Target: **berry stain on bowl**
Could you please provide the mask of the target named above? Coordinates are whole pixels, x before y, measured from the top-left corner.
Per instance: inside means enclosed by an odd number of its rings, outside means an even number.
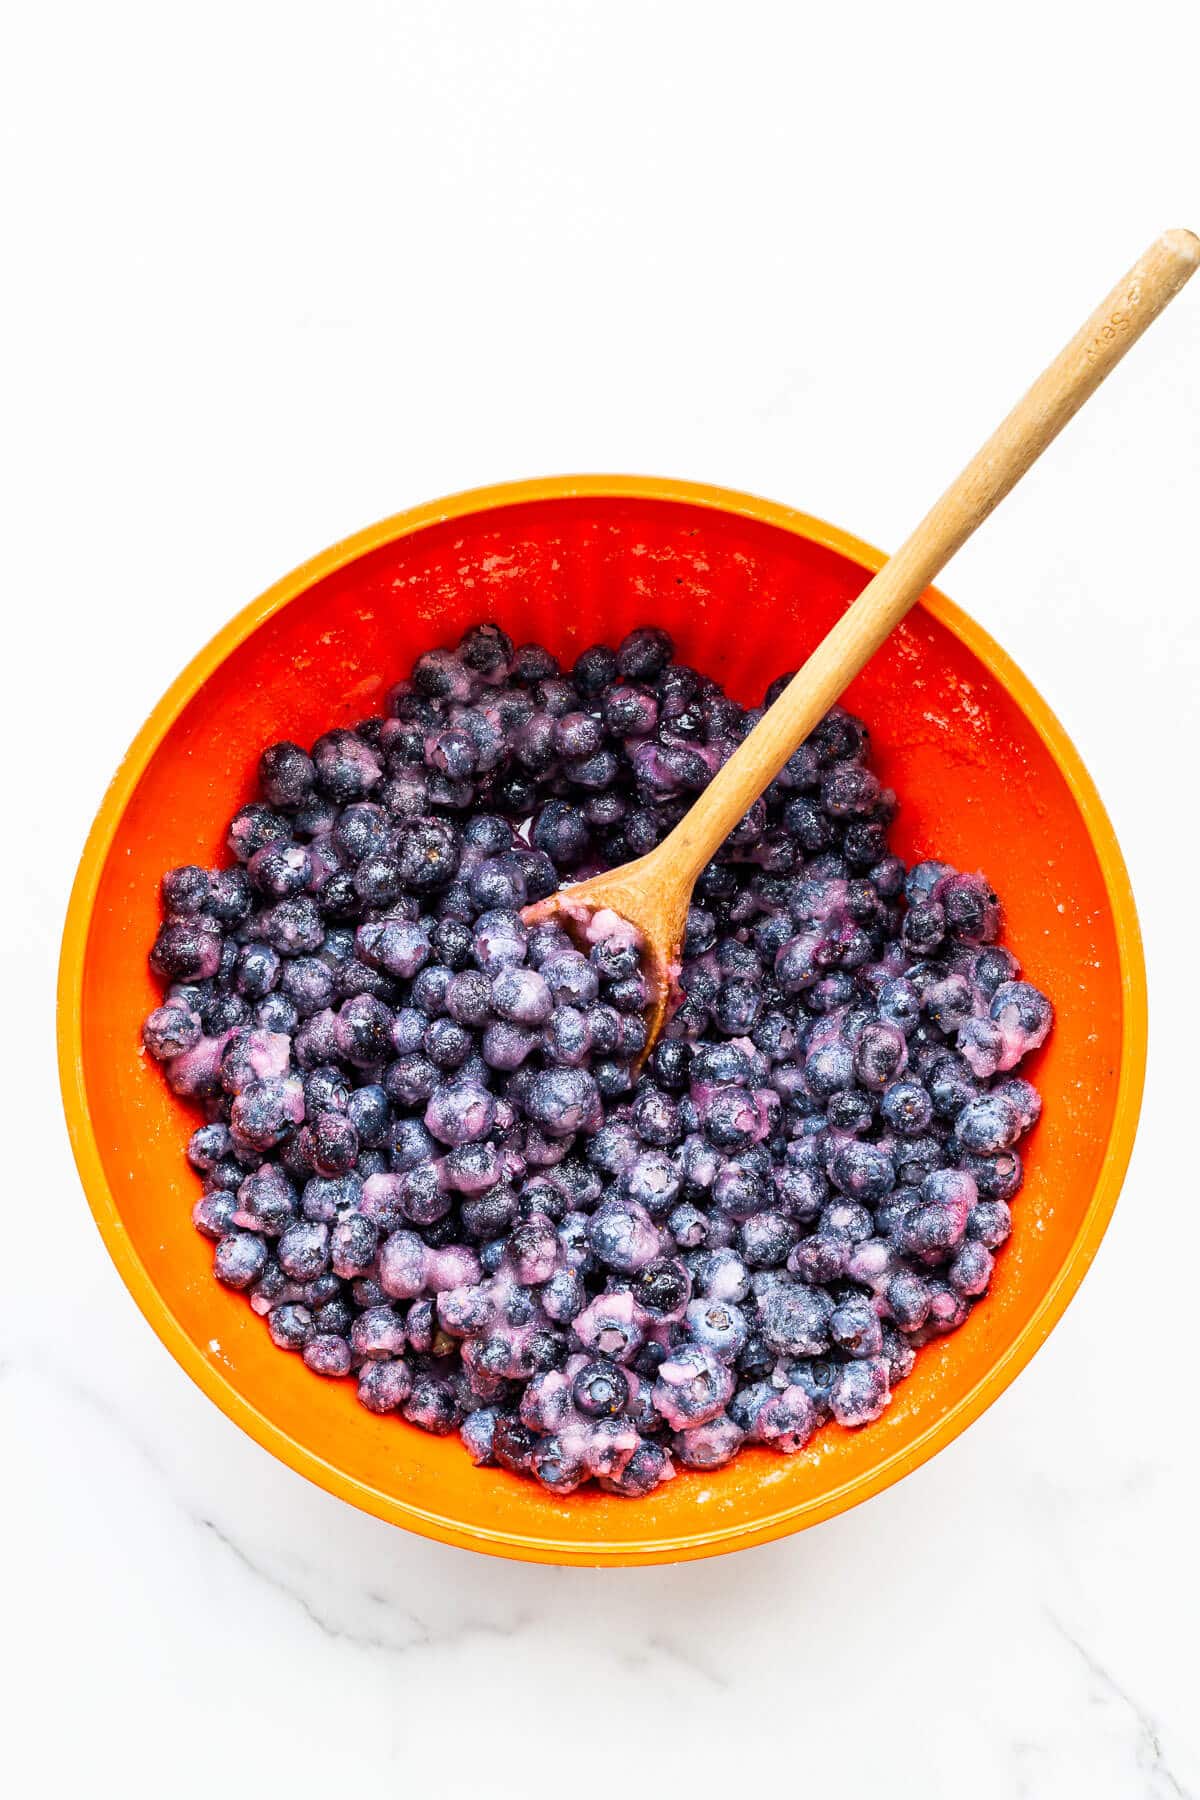
[[[673,1019],[647,1056],[639,946],[620,930],[574,934],[520,916],[564,883],[656,844],[747,730],[781,672],[799,666],[883,559],[833,527],[742,494],[666,481],[590,476],[459,495],[384,522],[300,568],[225,628],[165,696],[114,777],[85,850],[66,922],[59,994],[60,1069],[72,1142],[98,1227],[138,1305],[187,1372],[245,1431],[330,1492],[440,1541],[528,1560],[606,1565],[680,1560],[763,1542],[846,1509],[917,1467],[975,1419],[1031,1358],[1080,1284],[1114,1207],[1136,1127],[1145,1052],[1144,978],[1135,916],[1120,853],[1086,770],[1045,704],[993,641],[938,593],[927,593],[718,853],[695,889]]]
[[[521,911],[573,881],[646,853],[661,841],[761,715],[675,656],[670,635],[654,625],[582,651],[570,665],[488,622],[417,658],[378,716],[262,750],[258,795],[228,825],[229,867],[168,870],[150,966],[166,987],[142,1034],[173,1092],[204,1113],[186,1151],[203,1189],[192,1210],[221,1284],[244,1293],[276,1345],[325,1378],[353,1377],[362,1406],[440,1435],[457,1430],[469,1454],[567,1495],[592,1479],[614,1495],[641,1499],[682,1467],[715,1470],[755,1443],[794,1456],[829,1421],[857,1430],[880,1418],[923,1345],[957,1329],[986,1294],[1023,1177],[1018,1144],[1042,1110],[1037,1090],[1013,1071],[1050,1034],[1051,1006],[999,939],[1001,907],[986,878],[927,858],[908,868],[887,843],[898,800],[871,769],[867,728],[841,708],[825,716],[697,880],[669,1024],[649,1054],[639,936],[615,916],[594,918],[578,946],[555,920],[529,925]]]

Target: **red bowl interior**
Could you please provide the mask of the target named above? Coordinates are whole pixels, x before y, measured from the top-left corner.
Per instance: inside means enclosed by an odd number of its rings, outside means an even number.
[[[280,736],[307,743],[323,730],[379,709],[384,691],[428,644],[452,644],[467,625],[487,618],[566,657],[648,620],[671,630],[679,657],[721,680],[742,701],[756,701],[777,672],[795,667],[865,583],[875,554],[819,524],[737,496],[649,483],[546,484],[463,500],[387,523],[294,576],[235,622],[168,694],[118,776],[86,851],[68,927],[63,976],[63,1067],[69,1119],[93,1208],[127,1282],[171,1349],[223,1408],[277,1453],[342,1496],[431,1535],[507,1554],[552,1560],[643,1561],[702,1554],[765,1538],[842,1509],[916,1464],[975,1415],[1034,1351],[1080,1278],[1114,1202],[1140,1092],[1140,951],[1119,852],[1077,757],[1032,689],[980,631],[934,595],[899,629],[846,696],[872,730],[877,771],[902,797],[894,845],[908,859],[932,855],[990,876],[1004,900],[1007,943],[1057,1005],[1057,1030],[1030,1070],[1045,1097],[1044,1117],[1028,1145],[1027,1177],[992,1292],[959,1333],[925,1350],[882,1421],[857,1434],[831,1426],[797,1459],[752,1450],[716,1474],[687,1473],[640,1503],[584,1492],[561,1501],[508,1473],[471,1468],[461,1444],[361,1410],[351,1383],[325,1383],[271,1345],[262,1321],[210,1277],[211,1247],[192,1230],[189,1213],[198,1185],[181,1152],[194,1121],[139,1050],[139,1023],[156,998],[145,957],[157,924],[159,873],[176,863],[223,861],[225,821],[252,793],[259,749]]]

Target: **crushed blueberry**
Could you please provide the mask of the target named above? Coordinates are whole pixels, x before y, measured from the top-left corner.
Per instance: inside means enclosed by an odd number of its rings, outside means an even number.
[[[1018,1142],[1038,1120],[1040,1097],[1014,1070],[1050,1033],[1053,1008],[1000,943],[1000,902],[983,876],[928,859],[908,869],[886,846],[897,802],[869,766],[866,727],[838,708],[821,722],[698,880],[683,949],[678,1006],[645,1062],[645,990],[636,935],[618,922],[579,947],[556,922],[526,926],[524,905],[658,844],[760,716],[675,659],[670,637],[653,626],[581,652],[571,667],[487,624],[421,656],[388,696],[387,716],[263,751],[258,798],[229,823],[230,868],[169,870],[150,965],[165,989],[142,1034],[172,1090],[202,1112],[186,1155],[202,1186],[191,1216],[213,1247],[215,1278],[245,1295],[276,1343],[326,1378],[354,1377],[362,1406],[441,1434],[458,1430],[470,1455],[566,1495],[587,1482],[637,1498],[685,1468],[715,1470],[750,1444],[796,1454],[828,1420],[856,1430],[880,1416],[922,1345],[960,1325],[988,1288],[1023,1177]]]

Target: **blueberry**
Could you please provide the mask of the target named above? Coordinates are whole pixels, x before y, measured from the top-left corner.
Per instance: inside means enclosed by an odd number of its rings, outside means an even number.
[[[318,950],[321,946],[325,929],[317,903],[310,895],[300,894],[283,899],[270,906],[259,915],[259,928],[262,936],[280,955],[289,957]]]
[[[997,987],[992,997],[989,1010],[991,1019],[999,1025],[1010,1047],[1001,1068],[1010,1067],[1027,1052],[1040,1046],[1048,1036],[1053,1020],[1053,1009],[1047,997],[1030,984],[1023,981],[1004,981]]]
[[[683,1316],[692,1290],[691,1280],[684,1265],[678,1259],[657,1257],[641,1268],[633,1285],[633,1294],[642,1310],[658,1320],[673,1320]]]
[[[146,1019],[142,1028],[142,1039],[147,1050],[159,1061],[169,1061],[194,1048],[200,1039],[202,1027],[199,1014],[177,1003],[171,1002],[154,1010]]]
[[[318,1064],[308,1070],[302,1079],[306,1111],[311,1114],[324,1110],[345,1111],[349,1101],[351,1089],[349,1081],[343,1070],[335,1064]]]
[[[822,807],[829,816],[837,819],[869,815],[875,810],[880,796],[880,783],[871,771],[853,763],[840,763],[831,768],[822,778],[820,791]]]
[[[485,1465],[493,1461],[492,1455],[495,1427],[500,1412],[495,1407],[482,1406],[467,1414],[459,1428],[461,1438],[473,1463],[477,1466]]]
[[[763,1005],[763,993],[758,980],[748,977],[739,977],[728,981],[723,985],[714,1005],[713,1016],[719,1029],[732,1036],[748,1035],[758,1021]]]
[[[817,1100],[826,1100],[837,1091],[850,1088],[855,1078],[854,1055],[845,1040],[835,1039],[810,1051],[806,1057],[804,1068],[806,1086]]]
[[[742,1150],[760,1138],[764,1126],[759,1104],[754,1097],[737,1088],[720,1088],[710,1098],[704,1117],[704,1129],[711,1142],[720,1149],[728,1151]]]
[[[771,1289],[760,1302],[761,1329],[768,1344],[779,1353],[794,1356],[822,1355],[828,1347],[832,1307],[824,1290],[783,1284]]]
[[[689,1201],[683,1201],[673,1208],[668,1217],[667,1226],[680,1248],[691,1248],[706,1242],[709,1234],[709,1221],[705,1213]]]
[[[708,1298],[690,1301],[685,1314],[687,1328],[694,1341],[713,1352],[722,1362],[733,1361],[745,1346],[749,1335],[749,1329],[745,1316],[739,1307],[731,1301]]]
[[[478,966],[485,971],[494,972],[504,965],[522,963],[526,958],[528,933],[518,913],[507,909],[491,909],[479,916],[476,922],[472,953]]]
[[[618,672],[618,660],[614,652],[602,645],[596,644],[580,653],[571,670],[571,678],[579,691],[586,699],[594,699],[615,680]]]
[[[769,1381],[747,1381],[740,1385],[728,1404],[727,1414],[743,1432],[749,1434],[753,1433],[756,1421],[766,1406],[778,1396],[779,1390]]]
[[[247,1176],[237,1189],[237,1208],[233,1223],[249,1231],[276,1237],[294,1220],[297,1208],[297,1196],[294,1188],[277,1164],[265,1163]]]
[[[708,1422],[722,1412],[734,1389],[734,1380],[731,1372],[712,1351],[697,1343],[682,1347],[659,1366],[653,1389],[653,1403],[660,1416],[676,1431]]]
[[[900,1241],[905,1250],[925,1264],[935,1265],[948,1259],[961,1241],[965,1227],[965,1219],[957,1210],[934,1201],[916,1205],[910,1210],[903,1224]]]
[[[958,1051],[978,1079],[986,1079],[996,1073],[1005,1057],[1007,1048],[1004,1034],[991,1019],[972,1016],[963,1019],[957,1030],[956,1043]]]
[[[301,1351],[313,1333],[313,1316],[306,1306],[290,1303],[285,1303],[273,1307],[268,1316],[268,1327],[272,1340],[278,1348],[292,1351]]]
[[[829,1177],[840,1192],[851,1198],[873,1204],[882,1199],[895,1184],[895,1171],[891,1160],[880,1147],[850,1138],[842,1142],[835,1150],[829,1165]]]
[[[602,712],[605,725],[614,736],[627,739],[644,738],[654,731],[658,721],[658,704],[654,695],[641,687],[633,685],[613,685],[605,693],[602,704]]]
[[[195,865],[185,865],[173,869],[164,874],[161,881],[161,894],[164,913],[181,917],[210,911],[211,898],[210,877],[208,871]]]
[[[979,1087],[968,1065],[963,1058],[947,1051],[935,1064],[928,1077],[928,1086],[934,1112],[942,1119],[953,1119],[979,1095]]]
[[[969,1237],[962,1245],[947,1271],[947,1279],[951,1287],[962,1296],[976,1297],[986,1292],[991,1276],[993,1265],[993,1255],[983,1242]]]
[[[530,840],[534,848],[545,852],[556,865],[569,867],[578,862],[586,855],[590,841],[589,828],[579,808],[565,801],[549,800],[537,811],[530,834]]]
[[[280,808],[299,806],[310,795],[315,779],[315,770],[311,759],[298,745],[286,740],[275,743],[262,753],[258,769],[260,785],[270,806]]]
[[[315,871],[314,860],[308,849],[296,844],[275,842],[265,846],[249,858],[247,874],[252,885],[259,893],[271,899],[282,899],[302,892],[312,884]]]
[[[478,910],[499,909],[518,909],[525,904],[527,896],[525,880],[520,863],[512,855],[486,859],[473,870],[468,884],[472,903]]]
[[[537,1072],[530,1080],[522,1102],[522,1108],[529,1119],[543,1131],[553,1136],[567,1136],[581,1129],[593,1129],[600,1123],[600,1101],[593,1078],[583,1070],[571,1068],[553,1068]]]
[[[484,1062],[491,1068],[502,1071],[511,1071],[520,1067],[535,1048],[537,1039],[533,1032],[505,1021],[497,1021],[487,1026],[482,1039],[481,1050]]]
[[[654,1087],[646,1087],[638,1095],[633,1105],[632,1122],[642,1142],[657,1148],[663,1148],[677,1143],[683,1134],[678,1103],[669,1095]]]
[[[990,1250],[995,1251],[1011,1236],[1012,1225],[1011,1211],[1003,1199],[983,1199],[973,1208],[968,1220],[967,1232],[970,1239],[977,1240]]]
[[[315,1373],[330,1378],[338,1378],[349,1374],[352,1363],[350,1346],[344,1337],[339,1335],[314,1332],[304,1345],[302,1355],[306,1366]]]
[[[881,1091],[901,1074],[907,1061],[907,1049],[904,1033],[898,1025],[880,1020],[866,1025],[858,1037],[854,1053],[854,1067],[858,1080],[869,1089]]]
[[[227,840],[230,849],[241,863],[247,863],[255,853],[271,843],[285,843],[291,841],[293,834],[292,824],[284,816],[258,803],[252,803],[238,810],[231,822]]]
[[[403,1404],[401,1411],[405,1419],[436,1435],[446,1435],[456,1429],[465,1413],[448,1382],[439,1379],[429,1372],[415,1375],[410,1396]]]
[[[507,674],[513,654],[512,640],[500,627],[492,623],[482,623],[471,628],[462,636],[457,653],[463,665],[490,682],[498,682]]]
[[[206,926],[203,918],[180,917],[161,925],[150,954],[150,964],[155,973],[169,981],[204,981],[217,973],[221,958],[221,944],[218,935]]]
[[[216,1167],[221,1160],[229,1156],[232,1148],[230,1134],[224,1123],[214,1122],[200,1127],[192,1134],[187,1147],[187,1159],[196,1172],[204,1173]]]
[[[673,1473],[668,1453],[662,1446],[652,1441],[642,1441],[620,1473],[614,1476],[602,1478],[601,1485],[608,1491],[632,1498],[644,1497]]]
[[[364,924],[358,928],[355,943],[358,956],[369,965],[403,979],[411,979],[429,962],[433,953],[429,931],[418,923],[390,918]]]
[[[704,1297],[715,1301],[739,1303],[747,1297],[750,1281],[749,1272],[741,1257],[729,1246],[704,1251],[698,1255],[695,1266],[695,1278]]]
[[[473,1050],[473,1036],[462,1026],[444,1015],[430,1021],[423,1035],[421,1049],[439,1071],[450,1072],[461,1067]]]
[[[531,1467],[534,1449],[538,1441],[534,1432],[514,1413],[501,1413],[495,1422],[492,1441],[492,1454],[496,1464],[514,1473],[526,1473]]]
[[[841,1350],[851,1357],[877,1357],[882,1351],[882,1336],[879,1318],[870,1302],[864,1296],[854,1295],[840,1303],[833,1311],[829,1324],[831,1337]]]
[[[996,936],[999,928],[999,909],[997,897],[983,877],[978,875],[954,874],[939,883],[937,893],[944,912],[947,931],[960,942],[976,945],[986,943]]]
[[[402,1358],[396,1358],[366,1362],[360,1371],[358,1385],[358,1400],[367,1410],[381,1415],[395,1411],[402,1406],[412,1393],[413,1379],[410,1367]]]
[[[354,1165],[357,1159],[359,1147],[358,1133],[349,1118],[337,1111],[323,1111],[312,1118],[307,1128],[311,1135],[311,1154],[314,1167],[319,1176],[332,1177],[347,1173]]]
[[[477,1027],[486,1023],[492,1015],[492,985],[488,976],[480,969],[465,969],[453,976],[446,988],[445,1005],[448,1015],[463,1025]]]
[[[509,964],[500,968],[491,979],[491,1006],[500,1018],[524,1026],[540,1026],[550,1018],[554,1003],[550,987],[543,975],[534,969]]]
[[[672,1440],[672,1449],[686,1467],[703,1470],[715,1469],[727,1463],[734,1457],[744,1441],[745,1433],[728,1414],[723,1412],[704,1424],[693,1426],[675,1434]]]
[[[948,1034],[953,1033],[970,1020],[976,996],[971,984],[963,974],[951,973],[944,978],[929,985],[924,992],[923,1001],[924,1010],[937,1028]]]
[[[674,657],[672,640],[664,630],[656,627],[640,627],[627,634],[618,648],[617,661],[620,674],[628,680],[651,682],[659,677]]]
[[[679,1193],[680,1175],[671,1158],[662,1150],[649,1150],[642,1153],[622,1172],[621,1187],[624,1194],[645,1208],[654,1217],[660,1217],[670,1209]]]
[[[980,950],[971,962],[971,977],[986,998],[991,999],[1001,984],[1015,980],[1020,972],[1016,960],[1006,948],[998,945],[991,945]]]
[[[251,942],[240,947],[234,977],[234,984],[238,993],[245,999],[260,1000],[271,992],[280,981],[283,965],[277,953],[268,945]]]
[[[231,868],[217,872],[210,877],[209,888],[205,909],[208,915],[224,925],[237,925],[247,917],[253,905],[253,898],[245,869],[237,865]]]
[[[543,1048],[550,1061],[567,1066],[579,1066],[585,1062],[594,1045],[593,1031],[587,1013],[575,1007],[565,1005],[554,1008],[545,1026],[542,1038]]]
[[[759,1269],[780,1267],[786,1260],[797,1236],[796,1227],[782,1214],[776,1211],[763,1211],[754,1214],[743,1222],[738,1234],[738,1244],[743,1258],[749,1267]]]
[[[841,1365],[834,1378],[830,1392],[830,1406],[834,1417],[842,1426],[857,1427],[877,1419],[885,1409],[890,1399],[889,1371],[882,1357],[865,1357]]]
[[[558,754],[569,761],[589,758],[602,749],[605,739],[605,729],[600,720],[588,713],[580,711],[570,711],[558,717],[553,728],[555,748]]]
[[[267,1264],[267,1247],[262,1238],[254,1233],[234,1230],[230,1232],[217,1243],[214,1255],[214,1274],[225,1285],[242,1291],[258,1280]]]
[[[304,1117],[303,1088],[296,1076],[252,1082],[233,1099],[230,1115],[230,1127],[236,1146],[256,1151],[265,1151],[280,1143]]]
[[[472,965],[473,935],[468,925],[460,918],[444,917],[435,925],[431,937],[432,952],[439,963],[455,972],[467,970]]]
[[[568,1442],[552,1435],[539,1440],[534,1447],[531,1457],[532,1472],[543,1486],[558,1494],[569,1494],[586,1479],[588,1471],[582,1459]]]
[[[237,1209],[237,1202],[232,1191],[215,1190],[205,1194],[194,1203],[191,1216],[194,1227],[204,1236],[214,1241],[218,1241],[230,1233],[234,1225],[234,1214]]]
[[[453,827],[443,820],[430,817],[406,819],[399,834],[396,847],[396,863],[399,879],[408,888],[417,893],[426,893],[445,886],[457,872],[461,855],[460,841]]]
[[[322,1305],[314,1314],[314,1329],[319,1334],[329,1334],[345,1338],[349,1334],[355,1317],[355,1313],[349,1302],[339,1295]]]
[[[319,738],[313,747],[312,756],[316,781],[324,792],[338,803],[363,799],[383,776],[383,765],[379,754],[366,740],[349,730],[336,729]]]
[[[571,1392],[576,1407],[585,1417],[594,1418],[610,1417],[621,1413],[627,1405],[630,1393],[628,1377],[620,1365],[606,1359],[587,1363],[574,1377]]]
[[[872,1095],[859,1087],[832,1095],[826,1105],[826,1119],[831,1130],[857,1136],[866,1133],[874,1122],[876,1111]]]
[[[929,899],[939,885],[947,878],[953,876],[955,872],[948,864],[927,860],[912,866],[904,882],[905,896],[910,905],[918,904]]]
[[[410,1306],[405,1321],[406,1332],[411,1350],[418,1355],[427,1354],[431,1351],[436,1331],[436,1317],[433,1301],[426,1299],[418,1299]]]
[[[557,659],[540,645],[527,644],[518,647],[513,653],[511,663],[511,676],[515,682],[530,685],[555,677],[559,671]]]
[[[280,1263],[289,1278],[298,1282],[309,1282],[326,1270],[329,1262],[329,1227],[322,1223],[305,1221],[293,1224],[280,1236],[277,1253]]]
[[[931,1120],[933,1110],[931,1097],[922,1084],[914,1079],[902,1079],[886,1089],[880,1103],[880,1111],[885,1122],[893,1130],[906,1137],[915,1137],[925,1130]]]
[[[1020,1157],[1014,1148],[991,1155],[967,1156],[964,1163],[965,1170],[972,1176],[981,1197],[990,1201],[1006,1202],[1012,1199],[1020,1188],[1023,1178],[1023,1169]]]
[[[604,1264],[622,1274],[632,1274],[642,1270],[655,1259],[659,1248],[659,1234],[645,1209],[632,1200],[613,1199],[604,1202],[591,1217],[587,1230],[588,1243],[595,1256]]]
[[[784,1454],[797,1454],[808,1442],[821,1419],[817,1404],[806,1388],[796,1384],[790,1384],[762,1406],[755,1416],[751,1429],[754,1439]]]
[[[999,1093],[985,1094],[963,1106],[955,1122],[956,1135],[963,1149],[974,1156],[991,1156],[1011,1149],[1021,1134],[1022,1128],[1021,1116],[1011,1100]]]
[[[392,1015],[384,1004],[370,995],[364,994],[347,1000],[338,1011],[335,1031],[338,1053],[347,1061],[360,1068],[377,1068],[387,1062],[392,1052]]]
[[[357,1089],[348,1096],[345,1111],[348,1119],[355,1129],[362,1145],[378,1147],[386,1143],[391,1120],[391,1110],[386,1093],[380,1085],[370,1084]]]
[[[788,1257],[787,1266],[801,1280],[813,1286],[822,1286],[836,1281],[844,1274],[853,1246],[851,1238],[843,1231],[832,1227],[819,1230],[795,1245]]]
[[[447,1215],[452,1205],[453,1197],[443,1180],[441,1166],[435,1163],[422,1163],[399,1176],[397,1195],[399,1210],[408,1221],[422,1228],[430,1227]],[[430,1232],[425,1229],[426,1242],[432,1242]]]

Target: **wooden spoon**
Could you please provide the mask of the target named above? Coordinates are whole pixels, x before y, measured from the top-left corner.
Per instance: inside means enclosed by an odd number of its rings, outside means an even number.
[[[647,1054],[660,1032],[673,997],[687,915],[695,880],[745,813],[951,557],[1013,487],[1195,271],[1200,258],[1200,239],[1184,229],[1163,234],[1118,284],[1025,395],[889,561],[884,564],[668,836],[648,855],[568,887],[523,910],[529,925],[555,917],[582,946],[631,924],[642,939],[643,968],[649,983]]]

